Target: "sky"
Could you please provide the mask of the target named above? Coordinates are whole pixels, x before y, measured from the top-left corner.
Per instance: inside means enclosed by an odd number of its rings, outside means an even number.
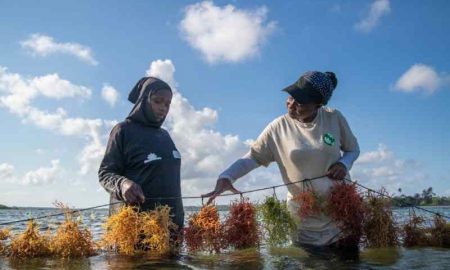
[[[355,180],[374,189],[386,188],[391,194],[413,194],[431,186],[438,196],[450,196],[450,124],[450,60],[450,2],[445,0],[425,1],[414,0],[406,1],[372,0],[350,1],[153,1],[0,1],[0,205],[48,207],[57,199],[74,207],[88,207],[108,203],[108,195],[99,184],[97,173],[111,128],[125,119],[133,105],[127,101],[128,93],[138,80],[145,76],[156,76],[168,82],[175,90],[172,106],[165,124],[182,156],[182,192],[184,196],[197,196],[212,190],[218,175],[235,160],[247,152],[251,143],[271,121],[287,112],[285,104],[287,95],[280,91],[308,70],[335,71],[339,83],[328,106],[343,112],[359,142],[361,153],[350,173]],[[267,168],[259,168],[236,182],[237,189],[246,190],[281,184],[281,178],[277,166],[273,164]],[[250,198],[256,201],[273,192],[251,193]],[[200,205],[200,200],[185,200],[185,205]],[[287,190],[279,188],[276,195],[284,196]],[[227,203],[230,198],[222,198],[217,203]]]

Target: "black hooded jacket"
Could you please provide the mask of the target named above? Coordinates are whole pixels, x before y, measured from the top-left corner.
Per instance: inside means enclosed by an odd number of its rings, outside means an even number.
[[[169,205],[172,209],[171,213],[174,217],[174,222],[182,228],[184,217],[182,198],[170,199],[150,199],[157,197],[181,197],[180,169],[181,163],[181,157],[168,132],[160,127],[164,120],[156,121],[148,99],[154,91],[161,89],[172,90],[164,81],[151,77],[145,77],[138,82],[129,95],[129,100],[135,105],[126,120],[119,123],[112,129],[104,157],[101,163],[98,174],[100,183],[110,194],[111,203],[122,201],[121,183],[126,179],[131,180],[140,185],[146,198],[145,203],[139,207],[143,210],[152,210],[158,205]],[[114,213],[120,208],[121,204],[115,204],[110,207],[110,214]]]

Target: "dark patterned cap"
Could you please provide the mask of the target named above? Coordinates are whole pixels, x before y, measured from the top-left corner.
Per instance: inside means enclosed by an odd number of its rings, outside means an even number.
[[[298,103],[303,104],[315,103],[318,104],[326,105],[331,97],[334,90],[337,84],[337,80],[334,73],[330,72],[308,71],[301,76],[295,83],[283,89],[283,91],[288,92]]]

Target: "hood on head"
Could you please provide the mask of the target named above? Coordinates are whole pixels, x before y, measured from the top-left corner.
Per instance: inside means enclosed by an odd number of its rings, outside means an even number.
[[[131,91],[127,99],[134,104],[134,106],[127,118],[128,119],[139,123],[146,126],[150,126],[159,128],[162,124],[164,122],[165,118],[159,121],[157,121],[153,111],[150,105],[150,101],[149,97],[156,91],[162,89],[166,89],[172,92],[172,91],[169,85],[163,81],[157,78],[151,77],[145,77],[140,79]]]

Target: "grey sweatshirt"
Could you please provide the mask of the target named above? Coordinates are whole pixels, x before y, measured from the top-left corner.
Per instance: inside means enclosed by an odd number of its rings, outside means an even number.
[[[105,154],[98,172],[100,184],[110,193],[110,199],[111,203],[122,201],[121,183],[126,179],[131,180],[140,185],[146,198],[145,203],[140,206],[141,210],[149,210],[154,209],[156,205],[169,205],[172,209],[171,213],[174,217],[174,221],[181,229],[183,225],[184,215],[182,198],[170,199],[150,199],[156,197],[181,197],[180,169],[181,165],[181,157],[168,132],[160,126],[164,120],[156,122],[149,104],[149,98],[152,92],[162,88],[171,88],[161,80],[149,77],[141,79],[132,91],[129,98],[136,105],[126,120],[118,124],[112,129]],[[110,215],[120,208],[121,204],[117,204],[110,207]]]

